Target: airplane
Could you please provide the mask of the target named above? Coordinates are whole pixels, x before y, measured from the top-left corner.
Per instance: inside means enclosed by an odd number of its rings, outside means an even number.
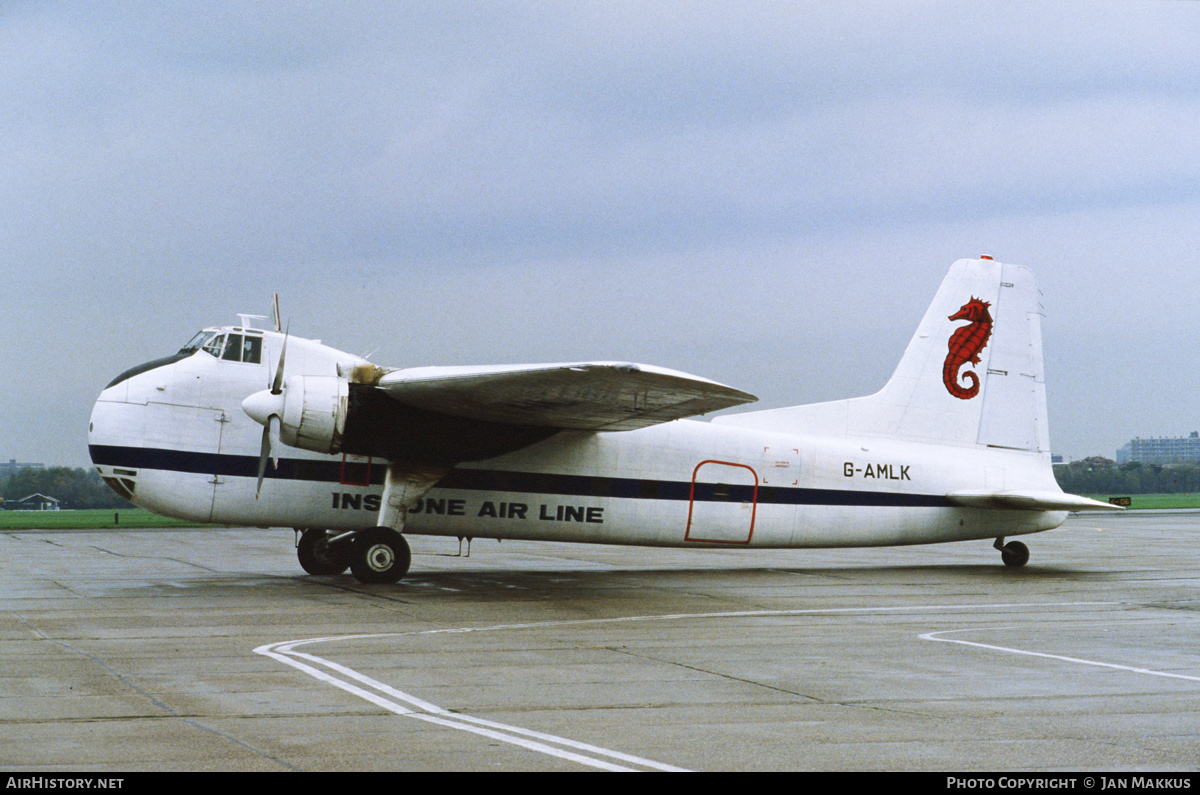
[[[990,539],[1008,567],[1027,563],[1028,547],[1006,538],[1055,529],[1070,512],[1120,508],[1061,491],[1052,474],[1043,369],[1040,294],[1031,270],[985,258],[954,262],[887,384],[874,395],[793,407],[725,414],[701,422],[693,417],[754,402],[755,396],[711,380],[661,367],[616,361],[390,368],[285,331],[256,328],[246,314],[239,325],[205,328],[176,354],[123,371],[100,393],[91,416],[88,451],[103,480],[121,496],[156,513],[200,523],[295,528],[298,562],[311,575],[351,573],[362,583],[395,584],[411,567],[410,535],[471,538],[542,540],[666,547],[783,549],[892,546]]]

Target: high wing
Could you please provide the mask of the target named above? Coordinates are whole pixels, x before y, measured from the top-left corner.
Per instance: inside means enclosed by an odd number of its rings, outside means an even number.
[[[1038,511],[1121,511],[1125,508],[1084,497],[1055,491],[1010,491],[985,492],[981,491],[956,491],[946,495],[947,500],[956,505],[973,508],[1014,509]]]
[[[757,401],[755,396],[701,377],[649,365],[613,362],[580,362],[574,363],[406,368],[386,373],[376,383],[377,388],[399,403],[424,410],[481,421],[578,430],[607,431],[631,430]]]

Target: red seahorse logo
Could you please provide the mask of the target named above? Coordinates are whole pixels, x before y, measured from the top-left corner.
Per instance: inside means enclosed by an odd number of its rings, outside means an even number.
[[[971,382],[965,387],[960,382],[959,370],[968,362],[977,366],[980,362],[979,354],[986,348],[991,332],[993,322],[988,309],[991,303],[972,297],[959,311],[948,318],[952,321],[966,320],[970,323],[955,330],[948,341],[948,354],[943,365],[943,382],[950,394],[957,398],[965,400],[975,397],[979,393],[980,383],[977,374],[969,370],[962,374],[961,379]]]

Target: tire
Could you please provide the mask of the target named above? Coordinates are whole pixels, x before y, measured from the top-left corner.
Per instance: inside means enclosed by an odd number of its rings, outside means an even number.
[[[1027,546],[1020,542],[1014,541],[1008,543],[1001,549],[1002,559],[1005,565],[1009,567],[1020,567],[1025,565],[1029,559],[1030,554]]]
[[[405,576],[411,563],[411,554],[408,544],[401,534],[389,528],[383,527],[374,527],[362,531],[351,541],[350,569],[357,580],[365,584],[389,584],[397,582]]]
[[[350,552],[348,543],[331,547],[327,542],[328,536],[325,530],[306,530],[302,532],[297,549],[297,554],[301,567],[308,573],[314,575],[335,575],[343,573],[350,566]]]

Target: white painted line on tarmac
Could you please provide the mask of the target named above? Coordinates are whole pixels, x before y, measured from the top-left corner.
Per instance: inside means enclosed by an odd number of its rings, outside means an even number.
[[[378,681],[344,665],[310,653],[298,651],[297,647],[344,641],[595,625],[685,620],[816,615],[978,611],[982,610],[1111,606],[1114,602],[1061,602],[1057,603],[1020,603],[927,605],[689,613],[553,621],[452,628],[396,633],[359,634],[302,639],[265,644],[256,648],[255,652],[297,669],[322,682],[332,685],[398,715],[480,735],[590,767],[613,771],[653,770],[683,772],[683,768],[569,739],[454,712]],[[941,638],[920,636],[930,640],[946,640]]]
[[[629,772],[644,769],[674,772],[687,772],[682,768],[568,739],[450,711],[384,684],[342,665],[311,654],[296,652],[292,647],[318,641],[306,640],[263,645],[256,648],[256,652],[296,668],[319,680],[340,688],[396,714],[476,734],[569,761],[604,770]],[[398,635],[357,636],[360,637],[394,637]],[[319,640],[345,640],[341,637]]]
[[[1138,674],[1200,682],[1200,676],[1180,674],[1170,672],[1117,664],[1066,656],[951,638],[941,636],[963,632],[996,631],[1006,628],[982,628],[964,629],[926,633],[919,636],[922,640],[950,643],[1006,653],[1054,660],[1090,666],[1129,672]]]

